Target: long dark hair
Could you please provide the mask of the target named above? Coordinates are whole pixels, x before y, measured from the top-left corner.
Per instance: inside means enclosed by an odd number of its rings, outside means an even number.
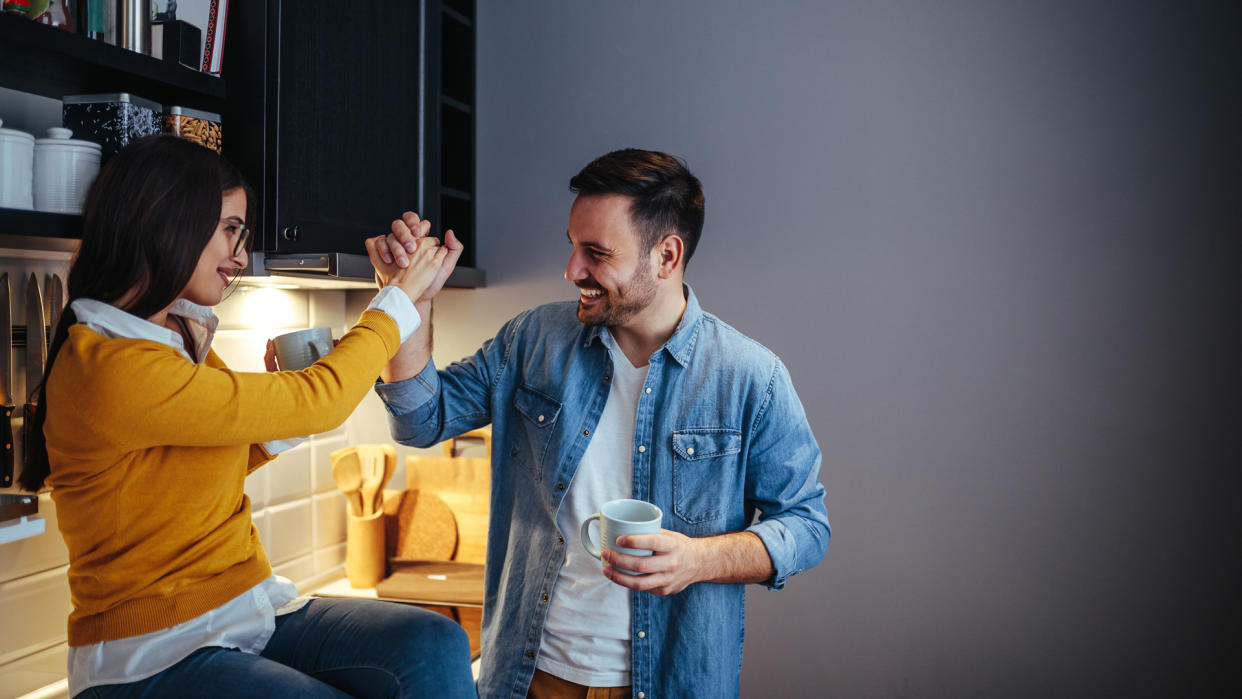
[[[173,135],[156,135],[137,140],[113,156],[101,170],[87,195],[83,212],[82,241],[69,272],[67,282],[67,304],[82,297],[112,304],[139,318],[147,318],[168,307],[187,286],[202,252],[218,227],[223,193],[241,187],[246,193],[249,211],[253,211],[253,195],[239,171],[214,151]],[[50,471],[43,427],[46,419],[46,385],[58,353],[67,338],[69,328],[78,321],[68,306],[60,317],[49,346],[43,381],[37,388],[38,399],[29,441],[24,447],[27,457],[19,480],[22,488],[32,492],[41,489]]]

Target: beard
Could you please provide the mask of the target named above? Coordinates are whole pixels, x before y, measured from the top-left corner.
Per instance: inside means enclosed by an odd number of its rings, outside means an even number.
[[[634,273],[629,279],[622,283],[611,293],[589,279],[584,280],[578,286],[588,289],[600,289],[603,293],[594,307],[588,307],[580,302],[577,312],[578,319],[586,325],[595,326],[615,327],[625,324],[651,305],[656,295],[657,287],[656,281],[648,265],[640,263]]]

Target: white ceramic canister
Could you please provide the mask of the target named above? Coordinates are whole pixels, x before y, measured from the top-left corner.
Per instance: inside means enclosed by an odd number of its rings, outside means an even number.
[[[22,209],[33,209],[32,183],[33,179],[33,163],[35,140],[33,135],[13,129],[0,128],[0,207]],[[0,127],[4,123],[0,119]]]
[[[71,139],[72,131],[64,128],[54,127],[48,130],[48,137],[35,140],[34,153],[33,184],[34,206],[36,210],[60,213],[79,214],[90,186],[99,172],[102,146],[88,141]]]

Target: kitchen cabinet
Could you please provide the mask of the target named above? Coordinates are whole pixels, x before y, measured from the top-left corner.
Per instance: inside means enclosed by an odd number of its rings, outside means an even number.
[[[475,161],[475,2],[471,0],[445,0],[429,18],[433,30],[428,32],[431,55],[438,57],[438,62],[430,67],[428,83],[430,132],[438,134],[438,138],[427,145],[427,167],[430,196],[427,209],[432,223],[443,222],[442,228],[452,228],[462,239],[475,243]],[[469,255],[469,266],[476,266],[472,243],[462,257]]]
[[[419,3],[391,3],[376,9],[345,13],[338,4],[251,0],[229,4],[224,79],[0,12],[0,86],[58,100],[67,94],[127,92],[157,101],[223,114],[223,152],[246,173],[257,193],[260,207],[249,215],[258,234],[257,252],[251,258],[251,279],[314,288],[369,288],[371,272],[363,251],[363,238],[385,230],[400,212],[412,208],[434,222],[437,232],[451,226],[467,247],[448,285],[462,287],[483,286],[486,274],[476,266],[474,179],[474,6],[473,0],[425,0]],[[80,235],[81,216],[0,208],[0,247],[72,252]]]
[[[339,276],[371,275],[364,256],[363,239],[388,231],[390,222],[404,210],[414,210],[431,220],[437,233],[451,227],[466,246],[450,286],[480,286],[485,276],[475,265],[474,186],[474,2],[430,0],[355,7],[287,0],[252,0],[230,4],[223,70],[229,81],[230,98],[224,112],[224,154],[242,169],[258,194],[258,210],[250,214],[268,270],[301,274],[305,267],[339,266]]]

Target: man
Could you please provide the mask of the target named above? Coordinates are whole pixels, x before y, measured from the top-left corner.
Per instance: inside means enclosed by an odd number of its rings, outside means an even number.
[[[589,687],[616,687],[614,697],[736,696],[742,656],[744,583],[761,583],[779,590],[788,577],[820,562],[831,534],[818,478],[820,453],[784,365],[771,352],[704,311],[682,277],[703,229],[704,205],[700,183],[677,159],[662,153],[628,149],[600,156],[569,181],[576,196],[567,231],[572,250],[564,277],[579,288],[578,301],[544,305],[519,314],[474,355],[437,372],[431,360],[430,322],[424,323],[390,363],[376,389],[390,413],[390,427],[397,442],[425,447],[482,425],[493,424],[492,478],[482,638],[481,696],[585,696]],[[605,552],[603,569],[579,544],[579,524],[605,502],[623,498],[648,500],[664,512],[661,532],[620,538],[617,546],[654,551],[649,558]],[[429,224],[408,212],[388,236],[366,241],[381,278],[402,263],[406,245],[429,232]],[[451,252],[439,279],[416,305],[423,319],[462,248],[450,231],[445,237]]]

